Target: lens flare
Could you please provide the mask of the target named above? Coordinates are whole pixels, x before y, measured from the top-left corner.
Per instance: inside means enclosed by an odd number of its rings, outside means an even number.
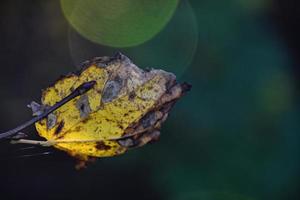
[[[126,47],[135,46],[149,40],[162,30],[171,18],[177,6],[179,0],[158,0],[154,1],[144,0],[67,0],[60,0],[61,4],[62,10],[66,18],[73,28],[82,36],[89,40],[98,44],[115,47]]]

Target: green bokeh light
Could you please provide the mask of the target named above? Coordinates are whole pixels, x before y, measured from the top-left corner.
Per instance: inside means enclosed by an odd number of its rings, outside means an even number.
[[[188,1],[181,1],[178,6],[177,9],[172,18],[165,28],[152,39],[138,46],[118,49],[123,53],[133,60],[132,61],[140,67],[144,68],[149,67],[158,68],[175,73],[179,78],[183,75],[190,65],[194,57],[198,43],[198,26],[195,14]],[[116,52],[116,48],[110,48],[90,42],[77,33],[74,29],[70,29],[69,36],[69,41],[70,53],[75,64],[77,66],[83,61],[92,57],[103,55],[112,55]]]
[[[141,44],[150,39],[163,29],[172,16],[178,4],[178,0],[157,0],[153,1],[145,0],[116,0],[112,1],[108,0],[61,0],[61,7],[66,18],[76,31],[89,40],[99,44],[115,47],[129,47]]]

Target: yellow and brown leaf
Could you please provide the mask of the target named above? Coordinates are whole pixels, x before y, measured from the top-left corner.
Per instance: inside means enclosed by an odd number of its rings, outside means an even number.
[[[49,141],[54,141],[54,147],[68,152],[69,154],[82,160],[86,160],[90,157],[105,157],[112,156],[124,153],[128,149],[134,147],[141,146],[151,141],[158,139],[161,125],[166,119],[171,108],[174,104],[185,92],[189,90],[190,86],[185,83],[181,84],[177,83],[175,75],[164,71],[154,69],[146,71],[139,68],[135,65],[125,56],[120,53],[113,57],[99,57],[89,61],[85,62],[81,71],[61,78],[52,85],[43,91],[40,110],[32,110],[35,112],[42,112],[42,109],[52,106],[70,94],[80,85],[89,81],[96,81],[94,87],[84,94],[73,99],[50,114],[44,119],[35,124],[38,134]]]

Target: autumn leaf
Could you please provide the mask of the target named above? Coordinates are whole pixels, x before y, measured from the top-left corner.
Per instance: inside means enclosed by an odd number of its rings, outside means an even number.
[[[34,116],[40,116],[51,108],[58,107],[53,111],[43,118],[35,123],[38,134],[47,140],[37,143],[44,145],[53,146],[58,149],[68,152],[72,156],[84,161],[88,160],[91,157],[107,157],[121,154],[132,148],[142,146],[159,138],[161,125],[167,118],[171,108],[174,104],[184,93],[190,89],[190,85],[185,83],[181,84],[177,83],[175,75],[161,70],[153,69],[145,71],[139,68],[135,65],[125,56],[119,53],[113,57],[98,57],[84,63],[82,67],[81,71],[62,77],[51,86],[44,90],[42,95],[41,104],[33,102],[30,105]],[[30,143],[30,140],[19,139],[14,141],[19,143],[26,142]],[[61,101],[65,101],[63,105],[58,105]]]

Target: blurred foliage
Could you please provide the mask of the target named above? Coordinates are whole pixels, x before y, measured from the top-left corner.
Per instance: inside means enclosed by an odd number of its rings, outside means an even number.
[[[74,163],[63,154],[56,153],[49,157],[18,159],[12,158],[2,164],[5,174],[1,174],[2,180],[11,183],[1,187],[15,199],[21,196],[13,191],[20,191],[23,197],[44,198],[45,193],[53,198],[63,197],[67,199],[84,198],[88,194],[95,197],[114,199],[201,199],[205,200],[232,199],[250,200],[271,199],[299,199],[299,178],[300,156],[299,93],[296,85],[300,78],[294,67],[299,52],[291,52],[287,40],[296,47],[297,31],[292,33],[296,38],[287,37],[293,29],[281,30],[277,23],[291,23],[293,27],[298,27],[298,12],[286,21],[282,18],[277,18],[271,13],[283,7],[275,7],[277,1],[267,0],[180,0],[173,15],[177,1],[144,1],[135,5],[146,9],[142,14],[125,3],[130,1],[107,1],[101,6],[94,1],[80,2],[75,17],[80,23],[76,25],[68,16],[72,16],[64,8],[62,13],[59,1],[43,1],[29,1],[23,4],[3,3],[1,33],[1,62],[7,66],[1,76],[1,89],[3,97],[1,107],[4,118],[1,122],[1,129],[7,129],[30,117],[25,106],[29,101],[40,97],[40,90],[54,81],[59,75],[75,70],[78,63],[94,56],[110,55],[116,51],[125,52],[138,66],[161,68],[176,73],[181,81],[189,81],[193,86],[192,91],[177,103],[162,130],[161,140],[153,145],[131,151],[123,156],[99,160],[84,171],[79,172],[71,170]],[[139,17],[130,23],[131,18],[113,14],[126,8]],[[12,156],[14,146],[1,146],[1,152]],[[287,8],[298,8],[290,1],[283,1]],[[105,33],[115,33],[104,39],[101,30]],[[101,18],[101,12],[94,12],[98,9],[102,10],[107,18]],[[91,13],[96,14],[94,20],[87,20]],[[57,190],[60,195],[48,192]],[[33,186],[38,193],[31,193]],[[116,49],[108,46],[125,47]],[[139,26],[143,31],[136,32]],[[68,2],[75,5],[77,1]],[[83,9],[91,9],[90,13]],[[86,25],[80,29],[77,26]],[[84,31],[92,35],[85,35]]]

